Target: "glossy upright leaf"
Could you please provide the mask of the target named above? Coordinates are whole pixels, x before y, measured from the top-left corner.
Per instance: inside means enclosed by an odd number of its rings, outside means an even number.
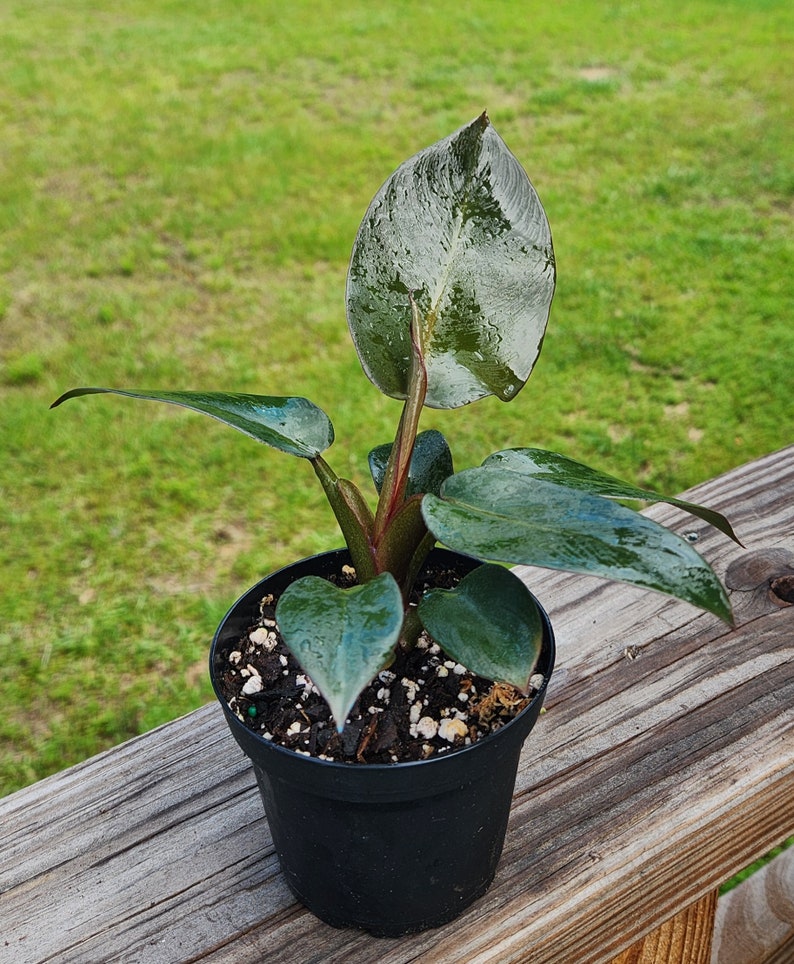
[[[141,399],[165,402],[208,415],[232,427],[257,440],[289,454],[308,459],[314,458],[330,446],[334,438],[333,428],[327,415],[309,400],[299,397],[277,397],[217,392],[165,391],[135,391],[101,388],[78,388],[65,393],[52,404],[51,409],[71,398],[93,394],[112,394]]]
[[[731,622],[732,616],[726,593],[712,569],[685,540],[648,518],[606,498],[526,477],[521,473],[494,466],[466,470],[447,479],[440,498],[429,494],[423,499],[423,514],[429,529],[448,547],[486,559],[592,574],[672,594]]]
[[[376,194],[362,222],[354,244],[347,281],[347,313],[351,333],[365,371],[381,391],[396,398],[406,398],[411,354],[409,295],[412,291],[422,317],[419,346],[428,374],[427,406],[452,409],[493,393],[505,401],[513,398],[528,378],[541,347],[555,284],[555,266],[550,230],[542,204],[523,169],[484,115],[413,157],[396,170]]]

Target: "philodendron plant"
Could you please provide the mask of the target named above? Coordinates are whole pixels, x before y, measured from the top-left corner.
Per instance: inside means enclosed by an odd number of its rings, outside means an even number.
[[[393,173],[372,200],[355,239],[346,286],[347,320],[366,376],[385,394],[404,401],[395,439],[371,451],[368,464],[377,494],[376,508],[353,482],[337,475],[323,456],[335,438],[328,415],[306,398],[211,392],[141,391],[82,387],[63,394],[53,405],[83,394],[109,393],[170,403],[207,414],[261,442],[309,462],[321,484],[347,543],[358,582],[346,590],[311,575],[294,582],[279,599],[276,616],[284,641],[327,700],[340,730],[362,687],[392,661],[397,646],[413,646],[422,627],[455,659],[477,674],[527,691],[541,643],[541,621],[532,595],[503,563],[532,565],[598,575],[668,593],[730,621],[730,605],[718,577],[687,541],[621,503],[626,500],[666,501],[683,508],[735,538],[727,520],[715,511],[634,487],[560,455],[535,448],[517,448],[493,453],[479,466],[455,472],[448,443],[437,430],[418,432],[422,408],[457,409],[490,394],[510,402],[527,381],[541,348],[555,285],[555,260],[547,217],[528,177],[485,115],[412,157]],[[430,589],[417,602],[410,594],[424,561],[435,542],[486,561],[451,590]]]

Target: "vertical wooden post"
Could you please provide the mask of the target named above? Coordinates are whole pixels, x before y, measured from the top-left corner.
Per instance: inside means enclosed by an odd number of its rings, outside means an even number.
[[[612,960],[611,964],[710,964],[712,939],[718,894],[716,889],[685,909]]]
[[[794,961],[794,845],[779,855],[720,899],[716,918],[712,964],[785,964]]]

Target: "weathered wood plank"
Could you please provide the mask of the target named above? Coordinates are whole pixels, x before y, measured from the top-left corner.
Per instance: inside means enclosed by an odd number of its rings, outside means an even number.
[[[763,868],[720,899],[715,923],[714,944],[711,964],[790,964],[794,959],[794,848],[790,848],[777,856]]]
[[[381,940],[321,925],[292,901],[280,877],[250,770],[225,729],[220,709],[212,705],[0,801],[4,845],[0,854],[0,962],[85,962],[330,962],[457,964],[461,963],[599,964],[609,961],[794,831],[794,606],[770,597],[768,567],[755,583],[743,573],[732,593],[739,628],[732,630],[678,602],[581,577],[521,570],[552,614],[559,643],[558,671],[550,688],[547,707],[522,756],[506,849],[494,887],[457,923],[411,939]],[[747,548],[743,549],[672,508],[658,506],[651,512],[681,531],[698,532],[701,548],[722,575],[751,553],[794,552],[794,447],[698,487],[690,495],[730,514]]]
[[[11,955],[7,959],[0,944],[0,960],[12,962],[49,961],[55,947],[62,961],[136,960],[169,960],[174,960],[174,934],[190,930],[191,946],[214,941],[213,916],[198,913],[197,908],[223,901],[224,912],[243,921],[260,919],[250,899],[250,888],[260,888],[265,902],[287,904],[292,902],[282,882],[250,774],[215,707],[210,706],[9,797],[1,808],[4,840],[0,887],[0,932]],[[125,934],[135,931],[135,943],[124,946]],[[161,930],[158,923],[166,914],[169,924]],[[261,848],[263,860],[251,858]]]

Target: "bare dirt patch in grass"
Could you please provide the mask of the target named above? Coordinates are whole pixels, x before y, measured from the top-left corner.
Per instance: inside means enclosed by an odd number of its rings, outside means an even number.
[[[599,66],[598,65],[584,67],[579,69],[578,74],[581,79],[589,83],[599,83],[611,80],[615,77],[617,73],[615,69],[607,66]]]

